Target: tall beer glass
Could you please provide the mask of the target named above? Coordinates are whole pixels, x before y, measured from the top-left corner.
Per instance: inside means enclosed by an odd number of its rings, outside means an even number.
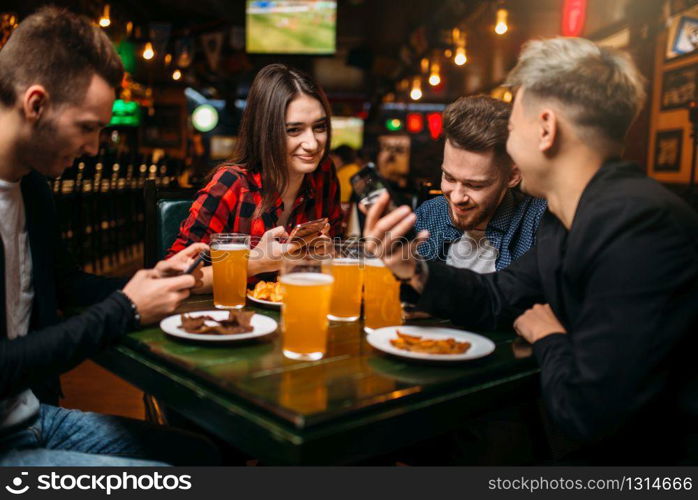
[[[364,271],[363,258],[363,248],[360,242],[348,241],[334,244],[334,249],[331,270],[334,280],[328,318],[334,321],[354,321],[359,319],[361,311],[361,303]]]
[[[282,264],[279,281],[281,285],[282,301],[282,347],[284,355],[292,359],[307,360],[322,359],[327,349],[328,314],[334,278],[331,273],[331,262],[327,257],[297,256],[285,256]]]
[[[364,331],[369,332],[382,327],[402,324],[402,311],[400,299],[400,284],[380,259],[371,258],[365,261],[364,308]]]
[[[247,269],[250,250],[250,235],[235,233],[218,233],[212,235],[210,245],[213,270],[213,284],[214,306],[222,309],[241,308],[245,305],[247,282]]]

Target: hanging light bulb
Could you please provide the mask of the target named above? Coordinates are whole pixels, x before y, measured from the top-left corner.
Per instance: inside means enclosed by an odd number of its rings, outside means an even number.
[[[111,25],[110,12],[110,6],[109,4],[105,4],[103,10],[102,16],[99,20],[99,24],[102,28],[106,28],[110,26]]]
[[[145,60],[150,60],[155,56],[155,52],[154,50],[151,42],[147,42],[143,51],[142,55]]]
[[[164,58],[164,64],[167,66],[169,66],[172,61],[172,54],[168,53],[167,53]]]
[[[456,50],[454,59],[454,63],[459,66],[463,65],[467,62],[467,58],[466,51],[465,47],[457,47]]]
[[[429,58],[425,57],[421,59],[420,64],[421,73],[426,75],[429,71]]]
[[[464,65],[467,61],[466,49],[467,37],[465,32],[464,32],[457,27],[452,29],[452,40],[455,46],[454,61],[456,65],[460,66]]]
[[[430,75],[428,81],[431,86],[436,86],[441,83],[440,70],[440,66],[438,61],[434,61],[431,66],[431,70]]]
[[[180,70],[179,69],[175,69],[172,75],[172,79],[176,81],[180,80],[182,76],[182,74]]]
[[[508,12],[505,8],[501,7],[497,9],[496,18],[496,25],[494,31],[499,35],[505,34],[508,30],[507,20],[508,16]]]
[[[422,95],[421,84],[421,78],[419,77],[415,77],[413,81],[412,88],[410,92],[410,96],[412,100],[417,100],[421,99]]]

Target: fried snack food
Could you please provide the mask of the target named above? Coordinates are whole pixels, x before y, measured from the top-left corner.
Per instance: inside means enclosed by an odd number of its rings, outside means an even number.
[[[221,320],[216,320],[210,316],[206,315],[200,316],[192,316],[185,314],[181,315],[181,326],[187,333],[196,334],[216,334],[225,335],[247,333],[253,331],[253,326],[250,324],[255,311],[234,310],[230,310],[228,318]],[[207,321],[214,324],[206,324]]]
[[[259,281],[253,290],[249,291],[249,295],[256,299],[257,299],[275,302],[281,302],[281,284],[278,282],[271,282]]]
[[[464,354],[472,345],[468,342],[459,342],[452,338],[442,339],[437,340],[433,339],[422,339],[422,337],[406,334],[396,330],[397,339],[391,339],[390,342],[395,348],[413,352],[442,355],[447,354]]]

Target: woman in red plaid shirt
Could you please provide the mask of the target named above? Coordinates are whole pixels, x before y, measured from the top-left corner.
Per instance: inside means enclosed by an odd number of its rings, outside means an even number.
[[[199,192],[187,218],[181,225],[178,237],[169,250],[168,257],[195,242],[209,242],[211,234],[223,232],[245,233],[252,236],[252,246],[259,250],[251,255],[248,267],[248,275],[279,271],[281,255],[286,249],[277,239],[287,238],[291,228],[297,224],[325,217],[330,221],[325,231],[330,237],[339,236],[341,217],[339,185],[334,167],[328,157],[330,138],[330,108],[324,92],[307,74],[280,64],[271,64],[262,69],[255,78],[250,89],[233,158],[215,170],[209,183]],[[210,286],[211,276],[209,267],[204,273],[204,283]]]

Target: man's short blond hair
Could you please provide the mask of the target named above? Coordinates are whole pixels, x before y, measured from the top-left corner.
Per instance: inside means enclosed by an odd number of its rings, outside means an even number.
[[[599,46],[588,40],[580,38],[555,38],[530,41],[524,45],[516,66],[509,74],[506,84],[511,87],[522,87],[525,95],[540,99],[554,99],[564,106],[567,115],[576,125],[584,128],[605,141],[622,144],[630,126],[640,112],[646,98],[645,80],[629,56],[623,52]]]

